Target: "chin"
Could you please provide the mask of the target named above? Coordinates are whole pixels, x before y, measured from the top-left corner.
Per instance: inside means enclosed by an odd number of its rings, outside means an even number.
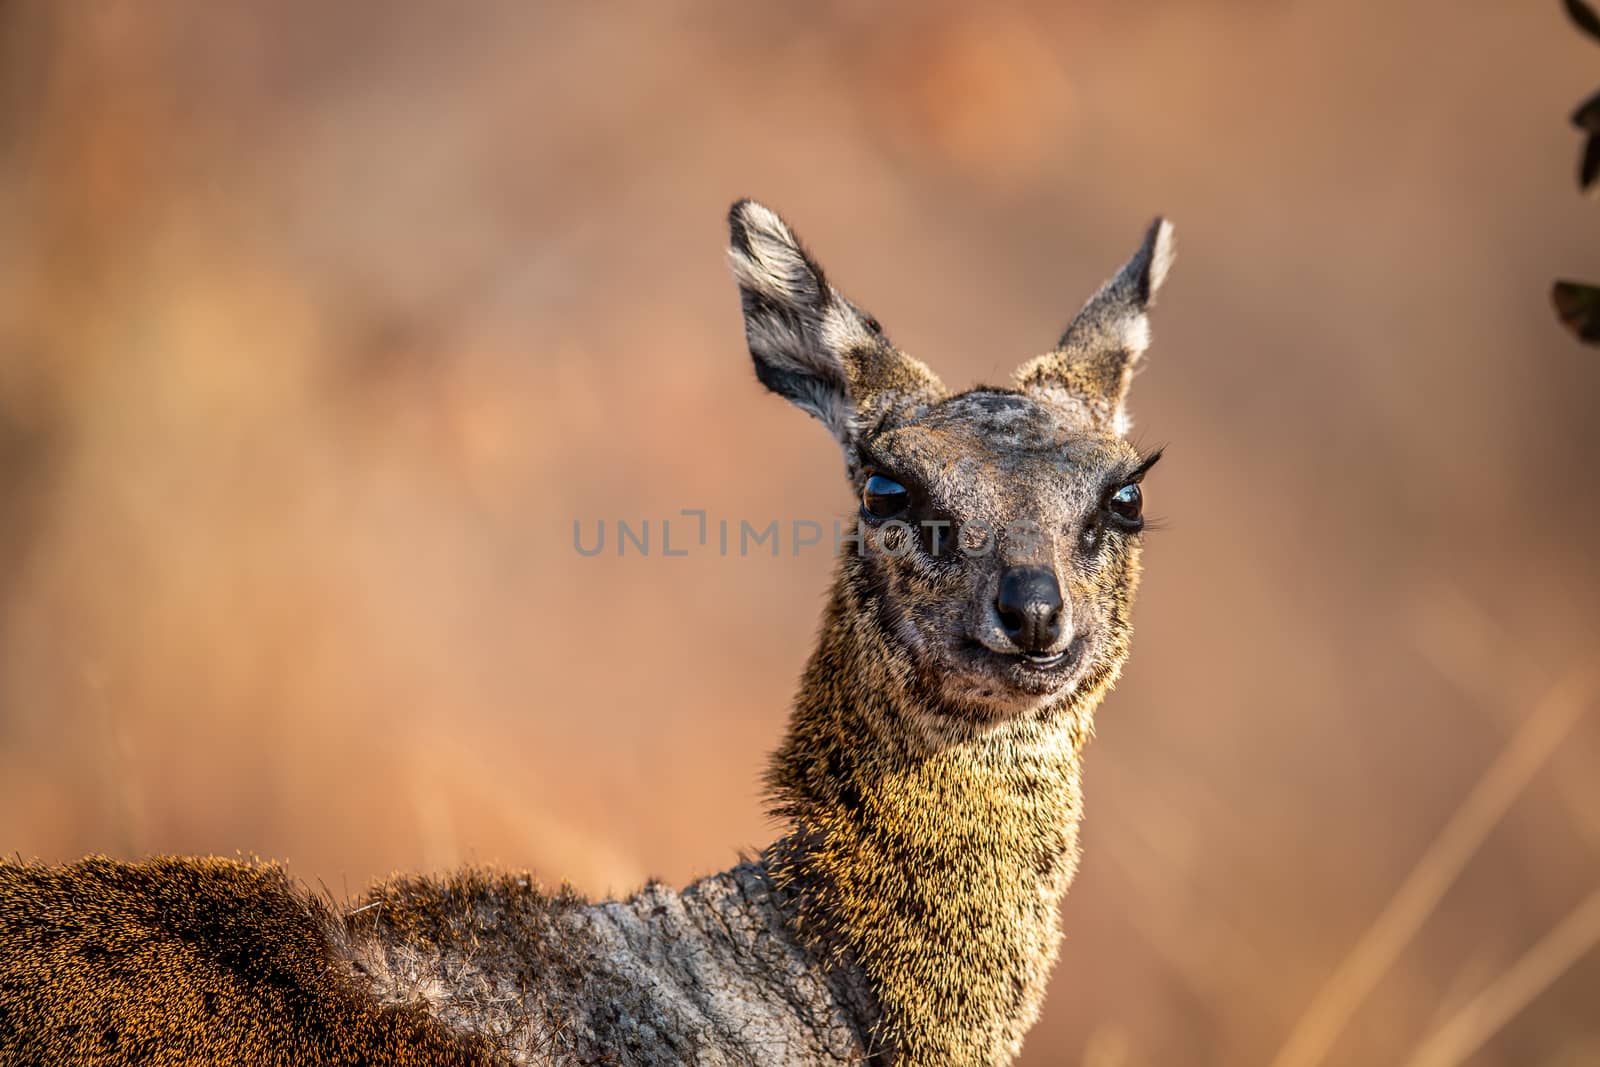
[[[940,657],[940,662],[929,665],[930,680],[941,695],[944,704],[984,723],[995,724],[1014,719],[1070,697],[1091,673],[1091,659],[1086,648],[1042,662],[1021,655],[997,653],[975,642],[965,642],[962,647]]]

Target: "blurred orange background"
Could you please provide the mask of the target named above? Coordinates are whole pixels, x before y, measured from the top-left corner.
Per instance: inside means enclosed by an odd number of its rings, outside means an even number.
[[[60,862],[91,852],[259,853],[342,895],[385,873],[484,861],[532,868],[592,893],[625,892],[650,874],[680,884],[770,840],[757,782],[810,646],[831,565],[828,553],[580,558],[571,523],[659,520],[688,507],[762,523],[849,513],[837,452],[824,430],[755,384],[723,251],[727,202],[756,195],[789,216],[839,285],[952,384],[996,381],[1042,350],[1160,211],[1176,221],[1180,250],[1132,403],[1141,440],[1171,446],[1146,489],[1167,527],[1150,538],[1133,661],[1089,752],[1085,864],[1064,909],[1067,937],[1049,1001],[1023,1055],[1026,1065],[1599,1064],[1600,719],[1583,668],[1596,658],[1600,358],[1561,331],[1545,297],[1552,277],[1600,278],[1600,209],[1576,196],[1570,108],[1600,80],[1600,50],[1572,30],[1555,2],[918,4],[185,3],[33,3],[0,12],[0,850]]]

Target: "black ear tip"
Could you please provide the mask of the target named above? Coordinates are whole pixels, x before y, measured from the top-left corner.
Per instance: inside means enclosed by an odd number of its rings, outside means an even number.
[[[740,198],[731,205],[728,214],[728,221],[731,248],[747,256],[751,252],[746,221],[748,209],[756,202],[748,198]]]
[[[1154,251],[1159,243],[1171,243],[1173,232],[1172,223],[1164,216],[1159,215],[1154,217],[1147,228],[1143,242],[1145,248]]]
[[[1148,227],[1140,249],[1133,263],[1137,265],[1139,296],[1141,303],[1148,303],[1163,283],[1174,258],[1174,230],[1170,221],[1163,216],[1156,216]]]

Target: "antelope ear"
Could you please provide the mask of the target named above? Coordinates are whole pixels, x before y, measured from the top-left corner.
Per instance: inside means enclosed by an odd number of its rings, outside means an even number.
[[[731,207],[729,260],[741,294],[747,341],[760,382],[823,421],[848,452],[852,452],[859,426],[873,422],[893,408],[935,401],[944,395],[943,386],[926,366],[896,350],[876,322],[837,292],[785,222],[775,212],[751,200],[740,200]]]
[[[1120,436],[1128,429],[1124,405],[1135,364],[1150,343],[1148,312],[1174,258],[1173,227],[1160,217],[1150,225],[1140,249],[1115,276],[1106,282],[1075,317],[1053,351],[1020,367],[1015,378],[1023,390],[1080,411],[1091,424]]]

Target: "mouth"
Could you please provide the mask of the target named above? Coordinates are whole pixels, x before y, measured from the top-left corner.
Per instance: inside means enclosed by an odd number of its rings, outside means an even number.
[[[975,640],[969,639],[962,644],[962,658],[972,670],[1009,688],[1035,696],[1051,694],[1064,688],[1084,661],[1087,642],[1083,636],[1073,639],[1066,649],[1053,653],[1010,653],[998,652]]]

